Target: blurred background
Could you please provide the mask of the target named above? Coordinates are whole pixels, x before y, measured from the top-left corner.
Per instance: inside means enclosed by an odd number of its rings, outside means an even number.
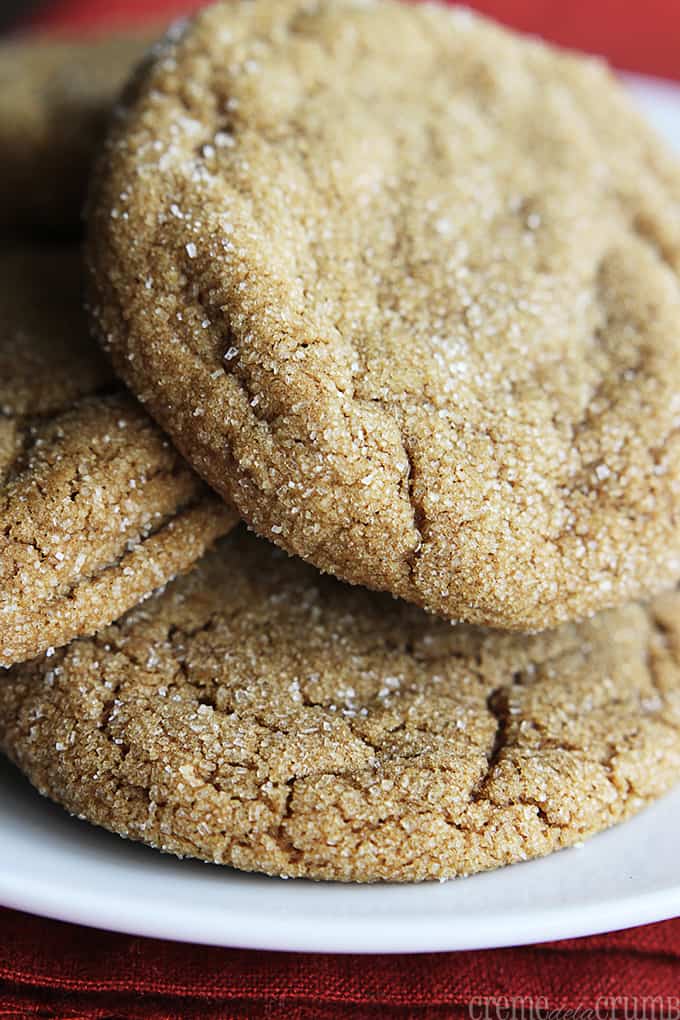
[[[464,4],[518,29],[535,33],[560,44],[604,55],[620,68],[680,79],[680,0],[474,0]],[[70,34],[96,31],[106,24],[107,29],[174,17],[203,5],[199,0],[0,0],[0,31],[13,31],[31,28]]]

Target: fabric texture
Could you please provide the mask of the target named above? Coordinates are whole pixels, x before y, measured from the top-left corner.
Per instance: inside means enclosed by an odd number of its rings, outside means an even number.
[[[335,1020],[349,1016],[421,1018],[459,1016],[477,1020],[571,1020],[575,1015],[592,1020],[619,1018],[675,1020],[680,1016],[680,919],[607,935],[530,947],[476,952],[389,956],[316,955],[229,950],[172,943],[95,931],[5,910],[0,913],[0,1016],[77,1018],[124,1017],[157,1020],[214,1017]]]
[[[403,956],[339,956],[257,952],[199,947],[101,932],[0,909],[0,1018],[175,1020],[218,1018],[338,1020],[345,1017],[410,1018],[466,1017],[470,1020],[614,1020],[620,1018],[680,1020],[680,919],[603,936],[494,951]],[[680,5],[677,0],[647,0],[646,4],[585,0],[480,0],[468,4],[513,26],[564,44],[603,54],[619,67],[680,79]],[[56,0],[26,24],[36,29],[75,32],[94,31],[146,21],[163,21],[200,5],[194,0]]]

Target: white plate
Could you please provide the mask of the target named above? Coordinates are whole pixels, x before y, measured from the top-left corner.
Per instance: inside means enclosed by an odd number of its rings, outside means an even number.
[[[73,922],[137,934],[220,945],[270,949],[342,952],[388,952],[472,949],[579,936],[664,919],[680,914],[680,789],[628,823],[594,838],[584,848],[565,851],[544,859],[453,882],[415,886],[350,886],[272,879],[163,856],[72,819],[39,796],[8,764],[0,763],[0,904]],[[630,84],[654,123],[680,148],[680,88],[636,77]]]

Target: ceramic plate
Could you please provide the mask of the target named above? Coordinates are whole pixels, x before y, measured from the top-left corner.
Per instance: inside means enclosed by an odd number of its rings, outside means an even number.
[[[573,937],[665,919],[680,914],[680,789],[629,822],[594,838],[582,848],[563,851],[548,858],[445,884],[352,886],[250,876],[224,868],[171,858],[130,843],[76,820],[41,798],[13,768],[0,763],[0,904],[59,919],[131,933],[199,943],[269,949],[341,952],[389,952],[473,949]],[[680,151],[680,88],[650,79],[630,78],[631,88],[652,121]]]

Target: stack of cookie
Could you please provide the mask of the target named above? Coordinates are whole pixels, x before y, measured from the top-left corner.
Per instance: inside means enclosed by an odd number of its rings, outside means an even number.
[[[264,0],[220,3],[170,31],[134,71],[103,135],[102,123],[142,43],[7,47],[0,57],[1,180],[0,417],[0,745],[40,791],[89,821],[163,850],[276,875],[359,881],[443,879],[534,857],[574,843],[636,812],[680,779],[680,466],[680,170],[601,64],[522,39],[466,12],[380,0]],[[93,159],[86,227],[84,312],[76,213]]]

